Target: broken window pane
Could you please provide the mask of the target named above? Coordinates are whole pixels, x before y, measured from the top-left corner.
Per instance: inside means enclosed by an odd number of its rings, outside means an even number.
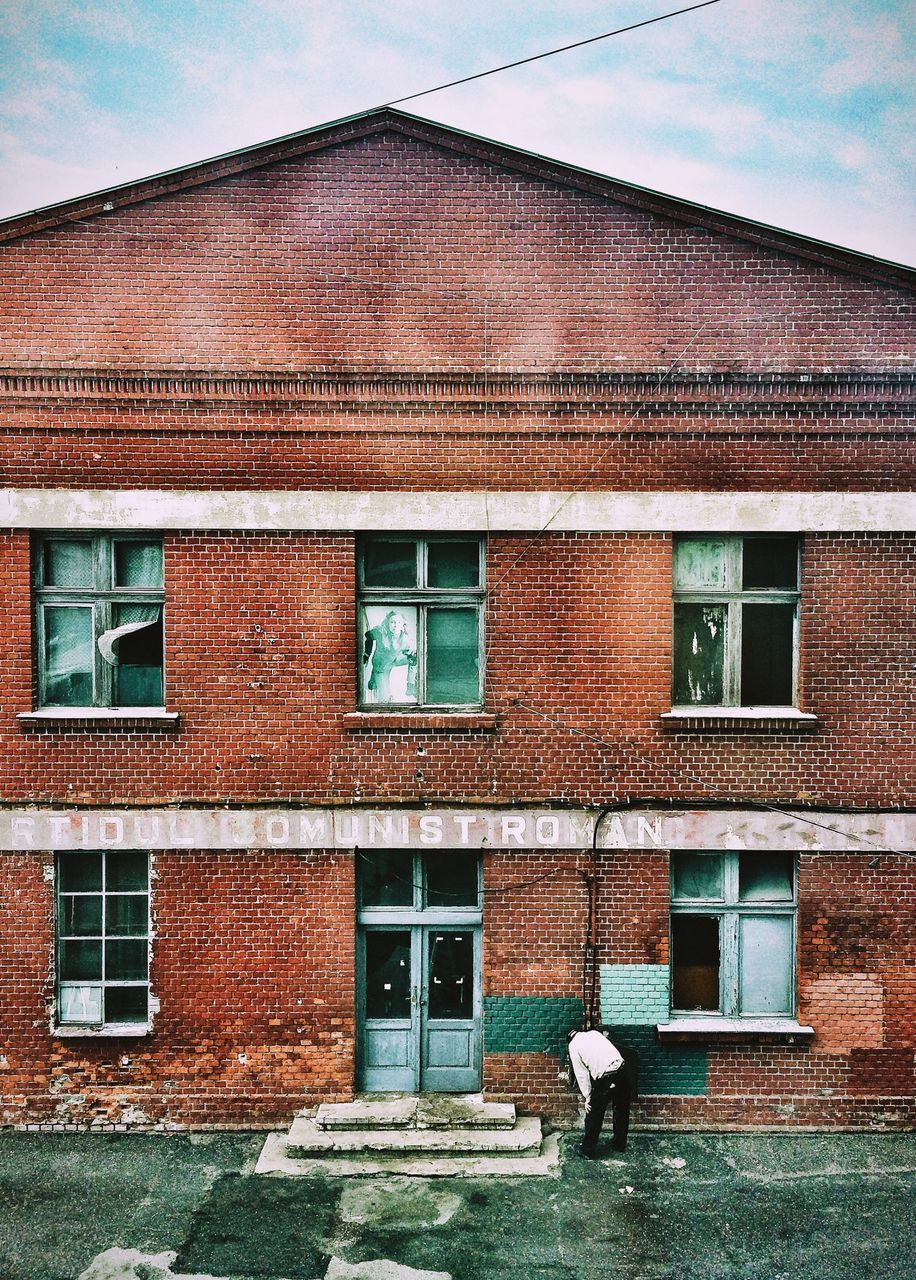
[[[364,585],[368,587],[416,587],[418,580],[417,557],[418,546],[416,541],[371,539],[364,542],[362,560]]]
[[[772,589],[795,590],[798,585],[798,539],[794,537],[772,537],[746,538],[743,545],[743,572],[742,585],[744,590],[759,589]]]
[[[413,878],[414,854],[408,850],[386,850],[375,853],[359,853],[358,873],[360,878],[360,891],[361,905],[365,907],[411,907],[414,902],[414,889]]]
[[[723,539],[699,539],[685,538],[676,540],[674,547],[674,587],[679,590],[693,590],[706,588],[725,589],[727,585],[727,542]]]
[[[470,932],[458,933],[432,930],[428,935],[429,1015],[431,1019],[471,1018],[473,1009],[473,937]]]
[[[791,1013],[792,936],[792,918],[788,916],[756,916],[744,915],[739,920],[740,1010],[745,1014],[774,1015]]]
[[[720,1007],[720,959],[719,918],[715,916],[689,915],[672,915],[672,986],[673,1006],[678,1010],[718,1011]]]
[[[426,855],[424,859],[427,889],[427,906],[432,907],[478,907],[478,859],[473,856],[437,853]]]
[[[428,543],[427,562],[427,582],[431,588],[459,588],[480,586],[480,545],[477,540],[465,542],[432,542]]]
[[[83,706],[92,704],[94,682],[93,612],[91,607],[46,606],[44,610],[44,647],[45,699],[47,703],[58,706]]]
[[[113,628],[100,637],[98,643],[102,655],[114,665],[115,704],[121,706],[158,706],[163,704],[163,628],[161,607],[154,605],[134,605],[122,604],[114,606],[112,612]]]
[[[739,863],[739,898],[743,901],[791,901],[793,897],[793,879],[794,857],[791,853],[774,852],[741,853]]]
[[[407,931],[371,930],[365,934],[365,970],[366,1014],[367,1018],[410,1018],[411,1014],[411,934]]]
[[[682,603],[674,607],[674,677],[673,700],[676,705],[717,705],[722,703],[724,691],[724,665],[726,618],[726,606]]]
[[[741,699],[744,706],[791,706],[793,699],[793,670],[795,605],[786,603],[770,604],[745,604],[742,608]]]
[[[144,985],[140,986],[121,987],[117,986],[107,987],[105,993],[106,1021],[113,1023],[146,1023],[148,1018],[148,988]]]
[[[44,544],[44,583],[48,586],[67,588],[80,587],[92,587],[94,580],[93,544],[85,540],[67,540],[49,539]]]
[[[427,682],[426,699],[429,704],[467,704],[479,701],[479,651],[478,612],[476,608],[435,608],[427,611]]]
[[[721,899],[723,895],[722,884],[722,860],[720,855],[706,855],[701,853],[679,852],[672,855],[673,897],[680,899]]]

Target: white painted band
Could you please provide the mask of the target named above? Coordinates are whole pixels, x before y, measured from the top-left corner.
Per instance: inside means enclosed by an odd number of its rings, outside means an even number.
[[[391,848],[468,849],[591,849],[598,825],[597,847],[611,849],[722,849],[832,851],[867,854],[916,850],[916,814],[801,811],[629,809],[403,808],[368,809],[349,805],[322,808],[158,809],[52,809],[14,808],[0,810],[0,851],[124,848],[157,849],[316,849]]]
[[[425,532],[693,532],[905,532],[916,529],[916,497],[915,493],[753,492],[513,492],[297,491],[9,489],[0,491],[0,527],[32,529],[139,529],[351,532],[385,529]]]

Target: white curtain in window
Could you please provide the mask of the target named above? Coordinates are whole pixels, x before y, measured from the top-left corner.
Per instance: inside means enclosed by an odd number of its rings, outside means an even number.
[[[119,613],[121,620],[118,626],[102,633],[99,637],[97,643],[100,652],[105,661],[113,666],[117,665],[118,659],[115,647],[121,639],[128,635],[154,625],[159,621],[160,606],[148,604],[119,605]]]

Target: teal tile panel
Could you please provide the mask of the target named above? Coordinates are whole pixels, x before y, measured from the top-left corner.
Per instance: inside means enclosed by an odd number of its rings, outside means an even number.
[[[486,1053],[542,1052],[560,1056],[565,1056],[567,1032],[571,1029],[582,1025],[583,1003],[579,998],[552,997],[488,996],[484,1000],[484,1049]]]
[[[653,964],[611,965],[602,964],[600,968],[600,998],[601,1018],[604,1023],[616,1025],[646,1025],[666,1021],[669,1016],[669,966]]]
[[[656,1039],[655,1026],[642,1026],[605,1024],[603,1028],[615,1044],[626,1046],[635,1051],[639,1058],[638,1090],[641,1095],[671,1095],[706,1096],[708,1054],[705,1044],[691,1044],[663,1043]]]

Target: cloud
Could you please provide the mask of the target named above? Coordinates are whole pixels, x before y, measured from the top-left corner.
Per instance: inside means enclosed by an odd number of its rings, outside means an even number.
[[[910,209],[914,127],[908,93],[907,0],[726,0],[710,8],[405,104],[406,110],[644,185],[891,257],[913,255],[902,210]],[[7,54],[0,94],[3,214],[203,159],[345,115],[457,77],[664,11],[650,0],[568,0],[563,7],[540,0],[465,0],[384,0],[218,0],[192,6],[172,0],[92,0],[7,0],[0,13]]]

